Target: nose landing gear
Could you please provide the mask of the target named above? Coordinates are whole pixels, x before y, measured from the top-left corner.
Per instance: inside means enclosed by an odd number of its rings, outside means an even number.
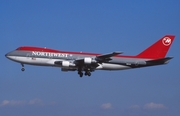
[[[21,71],[25,71],[25,68],[22,68]]]
[[[24,64],[20,64],[22,65],[21,71],[25,71]]]

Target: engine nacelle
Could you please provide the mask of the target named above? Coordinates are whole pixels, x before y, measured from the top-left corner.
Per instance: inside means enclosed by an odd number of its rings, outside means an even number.
[[[84,59],[84,63],[87,64],[91,64],[92,62],[92,58],[87,57],[85,58]]]
[[[65,67],[69,67],[70,66],[70,62],[68,61],[62,61],[62,66]]]
[[[84,62],[85,64],[89,64],[96,63],[96,60],[93,59],[89,57],[85,57],[87,58],[84,58]]]
[[[68,61],[62,61],[62,67],[74,67],[76,65],[72,63],[71,63]]]

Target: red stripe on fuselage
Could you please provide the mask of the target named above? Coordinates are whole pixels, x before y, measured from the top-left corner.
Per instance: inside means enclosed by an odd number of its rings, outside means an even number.
[[[20,47],[15,50],[26,51],[32,51],[45,52],[60,53],[74,54],[79,55],[86,55],[95,56],[99,56],[102,54],[92,53],[80,52],[76,52],[62,51],[51,49],[44,47],[46,48],[38,47],[24,46],[22,46]],[[115,56],[113,57],[126,58],[138,58],[135,56],[125,56],[117,55],[119,56]]]
[[[62,51],[56,50],[47,48],[35,47],[25,46],[23,46],[18,48],[15,50],[29,51],[33,51],[46,52],[59,53],[65,53],[72,54],[85,55],[90,55],[97,56],[101,54],[91,53],[80,52],[76,52]]]

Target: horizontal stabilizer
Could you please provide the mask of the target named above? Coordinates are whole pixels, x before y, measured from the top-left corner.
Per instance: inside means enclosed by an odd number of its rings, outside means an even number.
[[[146,61],[147,64],[151,65],[164,64],[168,63],[169,60],[173,58],[174,57],[167,57],[165,58],[164,58],[153,60]]]

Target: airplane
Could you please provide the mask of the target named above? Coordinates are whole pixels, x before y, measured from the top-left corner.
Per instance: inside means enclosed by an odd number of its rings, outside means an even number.
[[[87,76],[91,76],[91,72],[95,71],[96,70],[122,70],[136,68],[147,67],[151,66],[167,64],[172,57],[166,57],[166,55],[175,37],[174,35],[166,35],[160,39],[149,47],[137,55],[133,56],[131,56],[119,55],[123,53],[124,52],[120,52],[116,51],[111,53],[105,54],[90,53],[80,52],[70,52],[51,49],[45,47],[41,47],[23,46],[19,47],[15,50],[6,54],[5,56],[9,59],[16,62],[20,63],[22,66],[22,71],[25,71],[24,64],[40,66],[45,66],[60,67],[62,72],[63,71],[77,71],[80,77],[84,76],[83,75]]]

